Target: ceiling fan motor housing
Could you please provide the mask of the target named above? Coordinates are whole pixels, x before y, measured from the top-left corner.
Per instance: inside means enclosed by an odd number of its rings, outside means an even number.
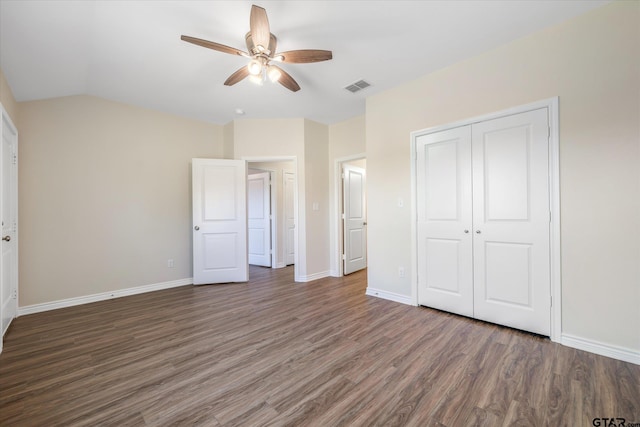
[[[268,57],[272,57],[276,50],[277,43],[277,39],[275,35],[270,34],[270,38],[269,45],[265,47],[263,46],[264,49],[261,50],[258,46],[256,46],[253,40],[251,32],[247,32],[245,36],[246,45],[250,55],[254,56],[259,54],[263,54]]]

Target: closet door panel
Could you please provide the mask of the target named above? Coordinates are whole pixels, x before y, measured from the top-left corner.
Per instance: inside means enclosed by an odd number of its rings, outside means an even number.
[[[418,137],[416,143],[417,157],[416,170],[417,174],[418,232],[418,288],[419,304],[467,316],[473,316],[472,250],[471,225],[472,216],[471,201],[471,126],[463,127]]]
[[[473,173],[474,285],[474,317],[480,319],[546,335],[550,335],[550,288],[549,233],[550,217],[548,187],[548,123],[546,108],[474,124],[472,130]]]

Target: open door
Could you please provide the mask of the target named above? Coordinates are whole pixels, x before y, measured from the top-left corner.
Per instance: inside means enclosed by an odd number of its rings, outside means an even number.
[[[248,176],[248,232],[249,264],[267,267],[271,267],[272,256],[271,253],[271,209],[270,172],[256,173]]]
[[[295,264],[295,211],[296,207],[295,200],[295,173],[286,171],[283,174],[284,199],[285,241],[285,265],[291,265]]]
[[[343,165],[343,187],[344,231],[344,274],[349,274],[367,267],[366,254],[367,241],[366,224],[366,204],[365,200],[366,188],[365,170],[361,168],[349,165]]]
[[[205,284],[235,282],[246,282],[248,278],[246,190],[247,168],[245,160],[200,159],[192,159],[193,247],[193,284]]]
[[[1,323],[0,352],[2,348],[2,338],[7,331],[12,321],[16,316],[17,312],[18,274],[18,235],[17,224],[18,220],[17,211],[18,207],[17,198],[17,147],[18,139],[17,130],[0,104],[0,113],[1,119],[0,130],[2,145],[0,152],[0,210],[2,223],[1,227],[2,237],[0,244],[0,315]]]

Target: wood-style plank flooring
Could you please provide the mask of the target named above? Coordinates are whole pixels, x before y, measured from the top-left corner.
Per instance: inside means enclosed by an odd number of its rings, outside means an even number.
[[[178,425],[233,426],[237,425],[354,426],[391,425],[424,426],[508,425],[527,426],[591,426],[594,417],[617,417],[640,423],[640,366],[557,345],[541,337],[429,309],[408,306],[365,295],[366,273],[361,272],[342,278],[329,278],[307,283],[293,283],[293,268],[275,270],[251,267],[251,283],[182,287],[25,316],[16,319],[5,339],[4,351],[0,358],[0,426],[171,426]]]

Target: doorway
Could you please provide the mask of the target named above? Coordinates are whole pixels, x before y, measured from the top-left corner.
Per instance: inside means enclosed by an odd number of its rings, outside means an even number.
[[[274,243],[271,236],[275,233],[275,218],[272,205],[272,186],[273,180],[272,176],[276,173],[259,169],[249,168],[247,183],[247,215],[248,261],[250,265],[255,265],[265,267],[270,267],[275,266],[275,258]]]
[[[366,202],[366,158],[362,155],[336,160],[336,190],[337,200],[336,204],[337,210],[337,263],[339,276],[350,274],[363,269],[367,267],[367,225]]]
[[[265,194],[268,190],[270,194],[268,202],[270,206],[270,238],[268,243],[271,259],[269,267],[274,268],[282,268],[289,265],[294,265],[295,280],[298,281],[297,250],[296,252],[298,238],[297,227],[297,196],[296,163],[294,159],[286,158],[273,159],[269,158],[247,158],[250,181],[252,177],[256,178],[261,174],[268,173],[270,182],[267,190],[263,188],[263,200],[267,203]],[[254,231],[254,236],[263,236],[263,233]],[[267,265],[254,262],[249,262],[254,265]],[[250,253],[259,251],[250,248]],[[256,184],[254,190],[256,194],[258,185]],[[259,249],[260,245],[256,243],[255,247]],[[268,245],[264,239],[264,245]],[[254,194],[253,198],[258,199]]]
[[[295,172],[286,170],[283,173],[283,192],[284,220],[285,236],[283,244],[284,246],[284,266],[293,265],[295,264],[295,215],[296,208],[295,199],[296,201],[295,192]]]

